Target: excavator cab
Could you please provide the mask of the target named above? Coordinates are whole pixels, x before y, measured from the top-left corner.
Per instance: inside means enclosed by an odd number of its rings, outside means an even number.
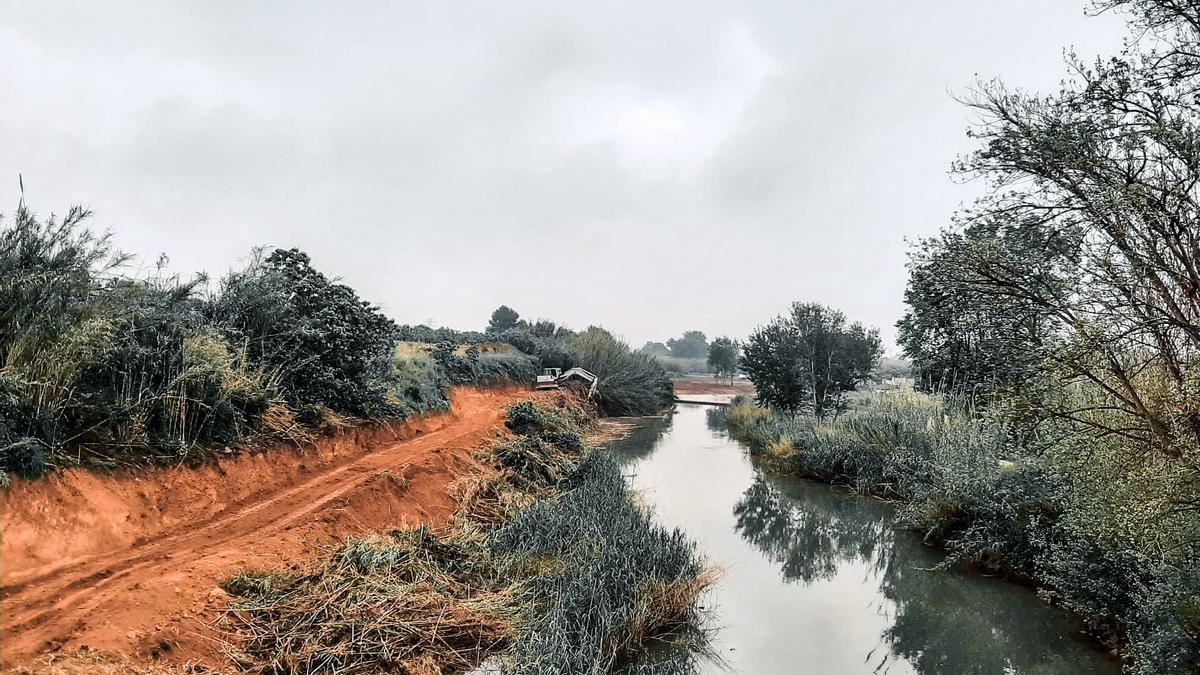
[[[557,368],[545,368],[541,375],[536,376],[535,385],[535,390],[551,390],[560,388],[559,381],[561,374],[561,369]]]

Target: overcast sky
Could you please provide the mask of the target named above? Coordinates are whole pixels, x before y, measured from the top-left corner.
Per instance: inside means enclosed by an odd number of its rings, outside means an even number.
[[[969,117],[950,95],[994,74],[1023,87],[1050,91],[1063,76],[1063,48],[1088,56],[1117,51],[1123,31],[1120,17],[1085,18],[1081,0],[865,0],[738,3],[490,2],[385,3],[0,2],[0,194],[6,214],[17,204],[17,172],[24,173],[27,203],[44,215],[78,202],[95,210],[94,226],[113,229],[118,247],[152,262],[166,252],[175,271],[221,274],[243,262],[253,246],[301,247],[325,273],[340,277],[399,321],[480,329],[498,304],[577,327],[600,323],[638,345],[693,329],[741,337],[797,300],[823,301],[881,329],[890,348],[902,306],[906,242],[935,232],[980,187],[956,185],[946,172],[953,157],[974,147],[964,134]]]

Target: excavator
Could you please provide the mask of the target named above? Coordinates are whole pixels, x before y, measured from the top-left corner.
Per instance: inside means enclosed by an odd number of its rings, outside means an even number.
[[[544,368],[542,374],[536,376],[534,386],[535,390],[554,390],[566,388],[578,391],[589,399],[594,395],[598,384],[598,377],[585,369],[578,367],[574,367],[563,372],[560,368]]]

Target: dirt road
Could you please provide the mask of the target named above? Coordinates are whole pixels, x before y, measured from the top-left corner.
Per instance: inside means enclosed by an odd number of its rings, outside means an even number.
[[[6,668],[30,662],[47,653],[88,648],[148,661],[217,665],[222,662],[214,616],[227,599],[216,582],[244,568],[271,569],[297,567],[325,554],[332,545],[355,533],[422,523],[442,523],[454,510],[446,487],[474,462],[472,454],[484,441],[501,433],[504,406],[532,394],[528,392],[458,390],[453,397],[453,414],[435,416],[397,427],[357,433],[300,451],[281,450],[227,459],[215,467],[153,470],[114,478],[73,471],[45,480],[19,484],[4,493],[0,615],[0,656]]]

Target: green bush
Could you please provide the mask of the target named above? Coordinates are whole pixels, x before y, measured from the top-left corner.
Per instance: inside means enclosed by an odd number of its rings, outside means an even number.
[[[502,382],[531,382],[538,371],[536,358],[516,350],[499,352],[481,352],[479,346],[473,344],[462,350],[454,343],[448,341],[437,344],[430,353],[449,382],[456,384],[492,384]]]
[[[669,373],[677,375],[683,375],[699,373],[709,374],[710,370],[706,358],[686,358],[670,356],[652,355],[655,360]]]
[[[351,287],[335,283],[313,268],[308,255],[296,249],[277,249],[223,280],[221,292],[212,302],[212,318],[235,344],[246,344],[253,364],[272,375],[289,401],[314,406],[325,406],[335,411],[366,417],[394,414],[387,404],[387,391],[383,383],[389,373],[398,327],[376,307],[361,300]]]
[[[400,416],[425,413],[434,410],[443,410],[449,408],[449,401],[446,394],[445,379],[432,355],[423,349],[413,349],[403,344],[398,344],[394,349],[390,372],[386,380],[387,384],[389,405],[392,409],[400,411]]]
[[[346,286],[334,282],[312,268],[308,256],[297,250],[276,250],[223,280],[219,294],[204,298],[197,290],[201,280],[183,281],[158,269],[152,276],[134,278],[119,274],[125,258],[111,249],[107,236],[96,236],[86,228],[87,211],[72,209],[65,218],[40,220],[22,205],[0,234],[0,472],[33,478],[78,458],[107,465],[193,457],[213,448],[265,438],[288,437],[304,426],[323,428],[331,417],[395,418],[447,407],[446,386],[457,383],[491,383],[506,380],[530,381],[535,371],[535,358],[515,351],[489,352],[451,347],[446,355],[397,348],[395,324]]]
[[[529,329],[513,328],[498,334],[497,339],[513,346],[519,350],[536,358],[540,368],[557,368],[565,370],[578,365],[573,354],[561,338],[556,336],[557,331],[551,331],[552,335],[539,335]]]
[[[653,357],[638,353],[603,329],[593,327],[570,338],[568,344],[577,363],[598,377],[594,401],[606,415],[631,416],[657,414],[674,403],[674,392],[672,383],[666,372]]]
[[[95,237],[84,227],[87,212],[73,208],[61,222],[52,217],[41,222],[24,207],[18,209],[13,225],[0,232],[0,412],[0,469],[30,478],[59,463],[65,446],[103,457],[106,463],[147,456],[185,456],[197,447],[242,441],[269,405],[274,391],[269,382],[225,342],[205,318],[205,303],[195,295],[195,284],[159,274],[146,278],[126,278],[115,274],[124,258],[111,250],[106,237]]]

